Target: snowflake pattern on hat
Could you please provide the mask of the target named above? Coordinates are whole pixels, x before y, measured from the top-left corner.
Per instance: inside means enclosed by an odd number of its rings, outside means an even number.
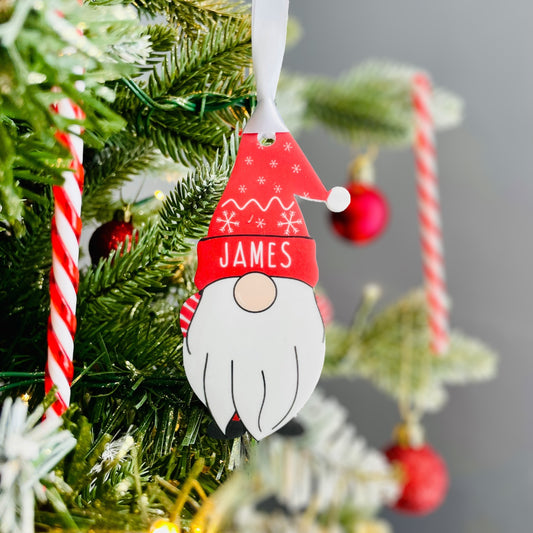
[[[321,201],[327,201],[327,191],[290,133],[277,133],[275,142],[267,147],[260,143],[256,134],[243,134],[236,162],[227,186],[214,215],[215,222],[210,227],[208,236],[213,237],[218,235],[234,233],[236,226],[241,234],[250,234],[279,235],[282,227],[281,234],[298,234],[302,236],[309,236],[295,196]],[[221,226],[218,220],[226,220],[231,216],[231,221]],[[258,225],[257,222],[260,218],[265,223]]]

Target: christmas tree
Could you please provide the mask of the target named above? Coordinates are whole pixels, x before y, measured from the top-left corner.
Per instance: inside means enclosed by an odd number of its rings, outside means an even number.
[[[257,102],[252,70],[250,9],[245,3],[216,0],[91,0],[82,5],[70,0],[0,1],[0,208],[0,307],[2,314],[0,389],[4,403],[0,420],[0,531],[67,530],[206,531],[351,531],[388,530],[375,516],[383,505],[397,501],[403,477],[379,452],[370,449],[347,423],[345,409],[317,393],[299,415],[303,432],[300,436],[275,435],[258,443],[247,434],[233,440],[214,439],[209,430],[213,420],[187,382],[183,365],[183,337],[179,321],[180,308],[195,291],[196,243],[205,233],[232,170],[241,131]],[[434,357],[429,349],[426,301],[417,291],[381,313],[372,313],[378,295],[371,288],[365,292],[350,327],[332,323],[327,327],[326,375],[363,376],[397,400],[406,423],[403,437],[409,444],[419,439],[422,412],[441,408],[446,396],[444,385],[488,378],[494,373],[494,355],[486,346],[454,333],[446,357]],[[359,146],[410,146],[415,135],[410,91],[414,68],[370,61],[337,80],[283,73],[278,95],[279,110],[293,133],[320,123],[344,140]],[[84,227],[99,226],[82,258],[77,303],[70,409],[60,418],[39,419],[54,402],[56,388],[44,395],[50,292],[54,188],[64,182],[65,174],[78,172],[62,133],[75,131],[82,137],[84,178],[81,214]],[[437,88],[432,103],[438,128],[454,126],[460,119],[460,104],[456,96]],[[121,198],[126,183],[150,180],[158,185],[164,177],[172,179],[172,192],[143,198]],[[56,111],[57,103],[65,98],[84,112],[74,117]],[[291,21],[288,42],[297,40],[299,25]]]

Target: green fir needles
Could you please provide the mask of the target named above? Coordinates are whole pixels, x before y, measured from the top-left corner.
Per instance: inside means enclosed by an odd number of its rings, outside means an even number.
[[[497,358],[494,352],[477,340],[471,339],[457,332],[452,332],[449,351],[443,356],[435,356],[429,349],[429,333],[425,295],[422,289],[409,294],[374,317],[369,315],[375,301],[371,291],[367,291],[351,329],[336,325],[328,329],[326,371],[331,375],[345,375],[348,371],[370,380],[380,389],[394,398],[401,404],[408,404],[421,411],[434,411],[440,409],[447,399],[446,385],[463,384],[491,379],[495,375]]]

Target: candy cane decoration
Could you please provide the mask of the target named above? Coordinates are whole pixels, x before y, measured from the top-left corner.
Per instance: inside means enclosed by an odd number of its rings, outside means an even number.
[[[53,186],[54,202],[54,213],[51,230],[52,248],[52,269],[50,279],[50,315],[48,325],[48,357],[45,372],[45,390],[47,394],[54,385],[57,387],[56,400],[47,412],[48,417],[52,414],[62,415],[70,404],[70,387],[73,376],[73,363],[74,337],[76,329],[76,306],[79,277],[78,263],[79,253],[79,240],[81,232],[81,202],[84,177],[83,160],[83,142],[80,137],[81,128],[73,124],[69,133],[59,132],[55,135],[59,142],[69,149],[72,159],[70,166],[72,170],[63,172],[64,183],[60,186]],[[57,105],[53,106],[53,110],[66,118],[79,119],[83,118],[83,111],[68,99],[62,99]]]
[[[54,214],[51,226],[52,254],[52,268],[50,278],[50,314],[48,324],[48,353],[45,371],[45,393],[49,392],[53,386],[57,387],[56,400],[47,411],[46,416],[61,416],[68,408],[70,401],[70,388],[74,372],[73,362],[74,340],[76,329],[76,308],[79,279],[78,261],[79,257],[79,241],[82,227],[81,214],[82,193],[84,180],[83,157],[83,142],[80,137],[82,130],[79,125],[72,125],[67,132],[56,132],[56,139],[68,149],[72,157],[70,167],[72,171],[65,171],[62,175],[64,181],[62,185],[53,187],[54,203]],[[84,118],[84,112],[69,99],[65,98],[51,107],[53,111],[66,118],[79,120]],[[77,90],[84,90],[83,82],[77,81]],[[83,33],[78,29],[79,35]]]
[[[435,142],[431,103],[432,90],[430,80],[425,74],[419,73],[413,77],[413,102],[415,118],[415,135],[414,150],[417,179],[418,206],[420,225],[423,269],[428,307],[428,317],[431,337],[430,344],[431,350],[436,354],[444,354],[447,350],[449,344],[448,321],[448,301],[446,289],[439,199]]]

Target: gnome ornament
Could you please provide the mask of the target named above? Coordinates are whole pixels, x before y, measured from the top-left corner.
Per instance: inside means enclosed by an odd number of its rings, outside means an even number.
[[[295,197],[324,202],[331,211],[342,211],[349,203],[349,193],[339,186],[328,192],[280,118],[273,102],[283,55],[288,14],[288,0],[254,0],[252,33],[254,68],[257,82],[258,106],[242,134],[236,161],[225,190],[212,218],[207,237],[197,243],[198,265],[195,282],[199,292],[188,299],[181,309],[180,321],[184,339],[183,355],[186,374],[195,393],[208,408],[222,434],[229,433],[229,427],[237,421],[256,439],[264,438],[287,424],[306,403],[318,382],[324,361],[325,343],[324,326],[313,290],[318,280],[314,241],[310,237]]]

